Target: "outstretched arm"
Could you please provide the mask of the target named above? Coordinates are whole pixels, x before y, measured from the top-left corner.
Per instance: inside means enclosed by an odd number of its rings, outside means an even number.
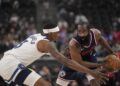
[[[106,39],[102,36],[100,31],[96,29],[94,29],[95,34],[96,36],[97,42],[105,48],[107,49],[107,50],[110,54],[114,54],[114,53],[109,44],[107,41],[108,40],[104,40]]]
[[[66,57],[60,53],[58,51],[54,45],[50,43],[48,45],[49,49],[48,47],[50,54],[51,52],[51,54],[56,60],[62,64],[63,64],[68,67],[77,71],[84,73],[89,73],[92,71],[87,68],[79,64],[73,60],[71,60]]]
[[[110,46],[103,36],[100,36],[99,41],[100,44],[105,48],[106,48],[109,53],[110,54],[114,54],[114,53]]]
[[[37,45],[39,51],[42,52],[46,53],[49,52],[57,61],[66,66],[79,72],[86,73],[92,75],[96,80],[97,78],[97,81],[101,83],[105,83],[104,80],[108,80],[107,79],[104,74],[101,73],[96,71],[91,70],[81,65],[75,61],[73,60],[67,59],[65,56],[58,52],[58,50],[56,48],[50,41],[46,40],[43,40],[39,41],[39,43]]]
[[[46,40],[41,40],[38,44],[38,49],[40,52],[47,53],[49,52],[57,61],[66,66],[79,72],[91,74],[93,73],[93,71],[81,65],[75,61],[73,60],[71,60],[66,57],[60,53],[58,51],[56,48],[50,41]]]

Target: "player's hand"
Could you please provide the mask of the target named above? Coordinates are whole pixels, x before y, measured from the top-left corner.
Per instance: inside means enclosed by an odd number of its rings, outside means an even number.
[[[90,86],[100,86],[100,82],[99,84],[98,81],[96,79],[92,79],[90,82]]]
[[[120,69],[120,60],[117,56],[113,55],[110,55],[106,56],[106,59],[104,61],[105,64],[102,66],[110,71],[118,71],[116,70]]]
[[[112,55],[118,56],[116,52],[113,52]]]
[[[93,71],[93,73],[91,74],[95,79],[97,84],[105,84],[107,83],[105,82],[109,80],[105,74],[97,71]],[[100,85],[96,85],[98,86]]]
[[[104,73],[108,71],[104,66],[102,66],[97,68],[94,70]]]

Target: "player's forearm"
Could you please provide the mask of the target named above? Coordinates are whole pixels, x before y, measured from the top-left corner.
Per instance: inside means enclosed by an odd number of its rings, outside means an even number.
[[[94,68],[99,67],[103,64],[101,64],[90,62],[85,61],[81,60],[75,60],[75,61],[84,66],[88,68]]]
[[[83,61],[84,62],[79,63],[89,68],[96,68],[102,66],[102,64],[95,63]]]
[[[92,70],[91,70],[84,66],[80,64],[73,60],[68,60],[70,61],[66,60],[67,62],[68,63],[64,64],[70,68],[82,73],[86,73],[91,75],[92,74]]]
[[[75,61],[68,59],[61,54],[59,53],[60,54],[57,53],[53,53],[55,54],[51,54],[56,58],[57,61],[66,66],[72,69],[82,73],[86,73],[91,74],[93,72],[91,70],[81,65]]]
[[[110,54],[113,53],[114,53],[106,40],[102,37],[99,39],[99,43],[104,47],[105,47]]]

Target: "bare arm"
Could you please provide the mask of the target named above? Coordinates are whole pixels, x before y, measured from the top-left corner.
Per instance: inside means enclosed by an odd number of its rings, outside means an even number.
[[[38,45],[38,50],[41,52],[48,53],[49,52],[57,61],[66,66],[70,68],[80,72],[85,73],[91,74],[92,71],[85,67],[79,64],[73,60],[67,59],[67,57],[66,57],[60,53],[58,51],[55,46],[51,43],[49,43],[51,42],[47,40],[43,40],[39,42]]]
[[[42,40],[38,42],[37,47],[40,52],[44,52],[45,53],[49,52],[59,63],[63,64],[68,67],[79,72],[86,73],[92,75],[96,80],[97,78],[98,82],[103,82],[104,84],[104,79],[107,79],[104,74],[101,73],[96,71],[91,70],[81,65],[75,61],[73,60],[68,59],[60,53],[58,51],[54,45],[52,44],[47,40]]]
[[[114,53],[110,46],[103,36],[100,36],[99,41],[98,41],[103,47],[107,49],[107,50],[110,54],[114,54]]]
[[[95,63],[84,61],[83,62],[81,55],[80,54],[81,50],[80,52],[80,47],[78,43],[73,39],[72,39],[69,44],[70,54],[72,59],[81,64],[89,68],[93,68],[102,66],[102,64]]]
[[[59,62],[62,64],[63,64],[68,67],[80,72],[87,73],[91,73],[89,72],[92,71],[87,68],[79,64],[73,60],[71,60],[66,57],[60,53],[58,51],[55,47],[54,45],[50,44],[49,45],[49,51],[54,58]]]
[[[103,36],[102,36],[100,31],[96,29],[94,29],[95,34],[97,38],[96,38],[98,43],[102,45],[103,47],[107,49],[107,50],[110,54],[114,54],[114,53],[110,46]]]

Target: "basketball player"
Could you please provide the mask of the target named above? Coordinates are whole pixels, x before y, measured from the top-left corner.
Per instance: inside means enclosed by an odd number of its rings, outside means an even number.
[[[103,64],[99,64],[98,65],[96,56],[95,47],[98,45],[96,44],[100,44],[107,49],[107,50],[110,54],[114,54],[114,53],[107,42],[106,41],[101,34],[101,32],[97,29],[93,28],[89,28],[89,26],[88,22],[82,21],[77,25],[77,35],[71,39],[69,43],[69,47],[67,48],[66,49],[64,55],[70,59],[72,59],[81,64],[89,68],[93,68],[92,69],[99,67],[104,66]],[[84,77],[87,77],[89,81],[93,79],[90,75],[86,74],[79,73],[74,70],[71,69],[63,65],[60,72],[59,73],[56,83],[61,86],[68,86],[69,83],[73,80],[79,80]],[[98,86],[100,85],[95,85]]]
[[[49,83],[42,78],[42,77],[32,70],[27,68],[26,67],[36,60],[40,57],[41,57],[47,53],[49,53],[59,62],[75,70],[83,73],[87,73],[91,75],[96,78],[97,82],[100,83],[104,83],[104,79],[107,79],[102,73],[95,71],[90,70],[87,68],[79,64],[72,60],[67,59],[67,58],[58,52],[56,48],[51,42],[57,40],[58,37],[59,27],[55,27],[54,25],[50,24],[46,24],[43,29],[44,35],[40,34],[41,33],[32,35],[22,42],[12,49],[5,52],[3,57],[0,61],[0,76],[2,76],[6,81],[9,85],[10,86],[22,86],[20,85],[24,84],[28,86],[51,86],[50,83]]]

